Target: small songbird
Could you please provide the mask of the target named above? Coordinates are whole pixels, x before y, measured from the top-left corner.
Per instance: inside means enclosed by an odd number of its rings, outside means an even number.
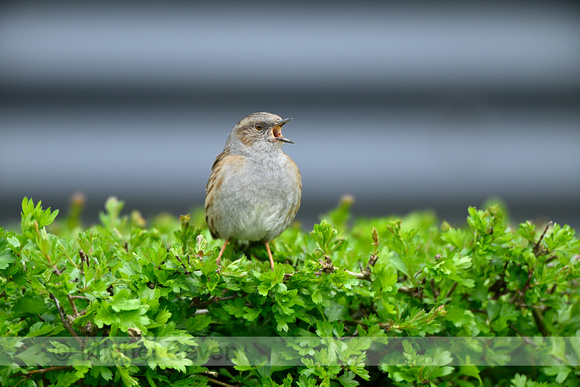
[[[272,270],[274,265],[269,242],[281,234],[291,223],[299,209],[302,189],[301,175],[294,161],[282,151],[283,143],[294,143],[281,135],[282,126],[291,120],[266,112],[257,112],[247,116],[235,125],[226,142],[224,149],[216,158],[206,187],[205,216],[210,232],[214,238],[224,239],[224,243],[217,258],[218,266],[229,240],[257,241],[265,243]]]

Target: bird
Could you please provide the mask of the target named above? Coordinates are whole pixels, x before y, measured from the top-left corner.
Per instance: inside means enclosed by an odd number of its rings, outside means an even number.
[[[222,151],[214,161],[209,179],[206,186],[205,215],[206,222],[213,238],[225,240],[216,259],[218,266],[229,241],[262,242],[266,248],[270,262],[271,270],[275,269],[269,242],[276,238],[291,224],[300,206],[302,189],[301,174],[295,162],[283,152],[282,145],[294,143],[282,135],[282,127],[292,119],[283,119],[277,115],[265,112],[255,112],[241,119],[233,128]]]

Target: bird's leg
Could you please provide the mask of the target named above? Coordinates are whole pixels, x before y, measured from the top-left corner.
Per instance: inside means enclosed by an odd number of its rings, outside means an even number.
[[[273,272],[274,268],[274,262],[270,248],[268,242],[265,242],[265,244],[268,254],[271,266],[271,269]]]
[[[225,240],[225,241],[220,251],[216,260],[216,262],[218,266],[220,265],[220,261],[222,256],[229,241],[230,240]]]

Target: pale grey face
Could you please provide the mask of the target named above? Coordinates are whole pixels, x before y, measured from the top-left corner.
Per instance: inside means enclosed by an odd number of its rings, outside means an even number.
[[[283,143],[291,143],[293,142],[282,136],[282,126],[292,119],[285,119],[273,114],[265,112],[257,112],[249,115],[242,119],[235,127],[237,137],[245,146],[250,146],[258,141],[263,142],[268,142],[280,145]]]

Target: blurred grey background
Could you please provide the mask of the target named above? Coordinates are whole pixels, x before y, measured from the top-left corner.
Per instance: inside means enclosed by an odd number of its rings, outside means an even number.
[[[70,195],[79,190],[87,196],[86,220],[94,219],[108,196],[115,195],[126,202],[126,209],[139,209],[147,217],[162,211],[180,214],[203,205],[205,184],[213,161],[235,123],[250,112],[267,111],[294,118],[283,133],[297,144],[284,146],[303,174],[303,202],[298,218],[309,228],[320,214],[333,208],[343,194],[355,195],[354,214],[381,216],[429,208],[452,223],[465,220],[467,205],[480,205],[491,196],[505,200],[515,221],[548,219],[580,227],[580,8],[577,2],[354,2],[265,4],[257,2],[55,2],[3,2],[0,6],[0,221],[19,220],[21,197],[28,196],[66,212]]]

